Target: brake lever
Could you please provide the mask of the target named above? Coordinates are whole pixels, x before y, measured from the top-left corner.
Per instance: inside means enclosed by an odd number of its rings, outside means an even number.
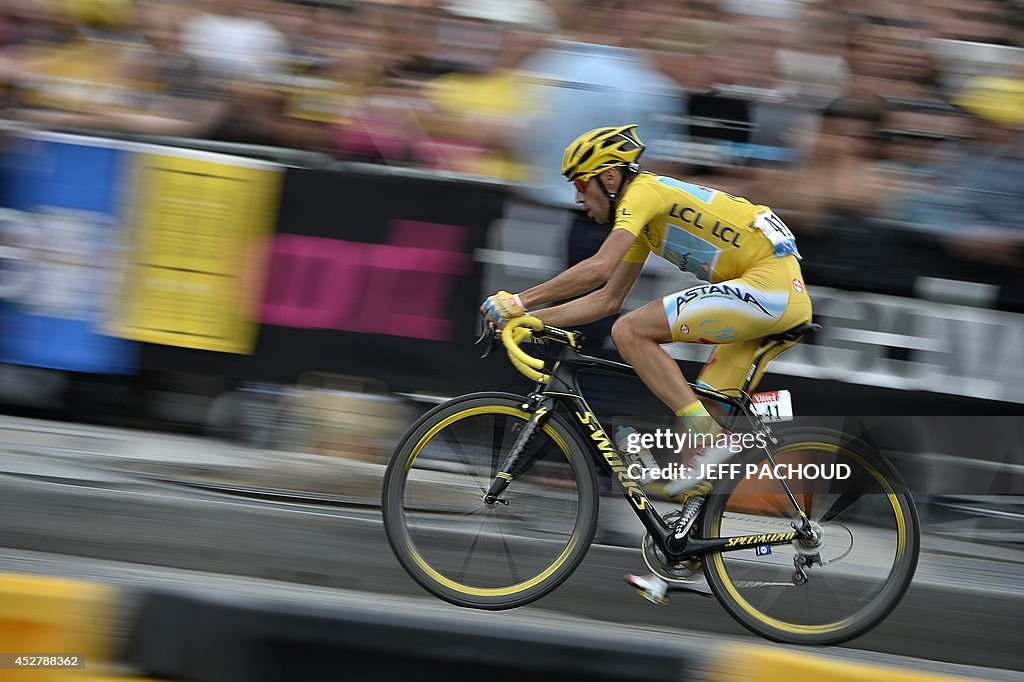
[[[486,320],[486,315],[481,314],[481,324],[482,330],[480,335],[474,344],[475,346],[486,342],[487,345],[483,353],[480,357],[482,359],[487,357],[496,349],[497,345],[498,337],[496,329],[493,324]]]

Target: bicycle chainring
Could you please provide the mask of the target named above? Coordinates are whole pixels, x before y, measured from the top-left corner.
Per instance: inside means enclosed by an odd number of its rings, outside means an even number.
[[[650,533],[645,533],[642,545],[642,552],[646,563],[650,571],[670,583],[682,581],[688,581],[701,571],[701,559],[686,560],[676,563],[670,563],[657,547]],[[665,515],[664,519],[671,528],[682,516],[682,509]]]

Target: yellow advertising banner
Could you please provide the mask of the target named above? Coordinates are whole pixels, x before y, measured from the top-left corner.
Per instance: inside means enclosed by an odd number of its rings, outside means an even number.
[[[139,153],[135,155],[135,190],[129,193],[130,248],[125,265],[120,310],[112,330],[115,335],[144,342],[231,353],[251,353],[255,343],[269,237],[275,223],[282,175],[279,167],[271,163],[169,148],[166,153]]]

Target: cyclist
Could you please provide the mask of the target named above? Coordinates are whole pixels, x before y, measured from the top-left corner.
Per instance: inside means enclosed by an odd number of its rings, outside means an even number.
[[[575,199],[597,223],[613,223],[611,232],[595,254],[549,280],[517,294],[501,291],[485,299],[480,309],[498,326],[541,305],[578,296],[575,300],[529,313],[549,325],[563,327],[585,324],[618,312],[652,251],[707,282],[663,297],[621,317],[612,327],[612,338],[619,352],[649,389],[690,427],[714,435],[722,430],[711,413],[723,414],[719,406],[698,401],[676,362],[659,345],[672,342],[715,344],[714,349],[696,383],[717,390],[742,387],[763,338],[811,321],[812,308],[801,271],[795,237],[771,209],[715,189],[641,171],[638,161],[645,148],[633,124],[592,129],[579,136],[565,149],[561,173],[576,187]],[[700,476],[708,464],[724,462],[732,453],[726,448],[708,448],[694,454],[690,480],[679,479],[668,491],[673,494],[707,491]],[[654,602],[665,603],[666,582],[656,576],[627,576],[627,580]],[[757,386],[768,362],[792,344],[784,344],[757,358],[749,388]]]

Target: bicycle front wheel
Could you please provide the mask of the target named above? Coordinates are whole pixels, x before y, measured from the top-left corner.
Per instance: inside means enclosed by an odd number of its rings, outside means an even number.
[[[897,471],[863,444],[845,441],[827,430],[812,430],[771,451],[782,472],[805,472],[800,480],[788,480],[794,495],[821,538],[817,546],[805,545],[797,539],[782,545],[755,544],[759,536],[774,541],[780,533],[792,533],[791,522],[799,521],[793,505],[779,481],[761,478],[771,466],[763,452],[744,463],[755,465],[758,473],[718,484],[709,498],[702,523],[703,537],[743,537],[746,549],[705,555],[704,569],[711,588],[728,612],[748,629],[770,640],[798,644],[832,645],[857,637],[877,625],[894,609],[911,583],[919,555],[919,520],[912,498]],[[810,562],[803,570],[806,580],[799,574],[798,560]]]
[[[493,610],[517,607],[543,597],[567,578],[581,562],[594,536],[598,512],[598,486],[593,464],[586,460],[587,449],[560,416],[553,414],[531,441],[523,458],[531,463],[507,488],[500,503],[485,505],[483,498],[531,414],[522,409],[525,399],[508,393],[484,393],[465,396],[436,407],[414,424],[395,451],[384,478],[382,507],[387,537],[400,563],[420,585],[443,600],[461,606]]]

